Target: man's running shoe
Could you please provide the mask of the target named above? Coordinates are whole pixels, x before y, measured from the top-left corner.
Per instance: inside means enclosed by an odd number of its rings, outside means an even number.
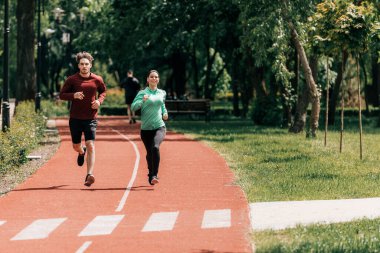
[[[77,161],[78,166],[82,166],[84,164],[84,160],[86,152],[86,147],[83,147],[84,153],[82,154],[78,154]]]
[[[95,177],[91,174],[87,174],[84,185],[89,187],[90,186],[95,182]]]

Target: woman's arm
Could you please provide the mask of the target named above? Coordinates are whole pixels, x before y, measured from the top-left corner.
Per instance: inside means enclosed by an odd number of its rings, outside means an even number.
[[[133,101],[131,106],[131,110],[134,111],[136,111],[140,109],[144,101],[143,99],[145,94],[144,93],[143,91],[140,91],[136,96]]]

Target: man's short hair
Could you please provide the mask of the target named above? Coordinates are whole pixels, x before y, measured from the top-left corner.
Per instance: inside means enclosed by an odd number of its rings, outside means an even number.
[[[87,59],[90,61],[91,64],[94,59],[91,54],[85,51],[81,52],[80,52],[76,54],[76,60],[78,64],[82,58],[86,58]]]

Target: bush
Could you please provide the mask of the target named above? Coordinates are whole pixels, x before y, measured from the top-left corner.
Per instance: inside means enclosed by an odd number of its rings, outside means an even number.
[[[46,116],[48,118],[52,118],[62,116],[68,116],[69,114],[68,101],[58,100],[42,100],[41,105],[42,114]]]
[[[112,89],[107,89],[106,93],[107,93],[106,97],[103,104],[102,103],[102,107],[105,106],[121,106],[125,104],[124,91],[123,89],[117,88],[110,88]]]
[[[252,120],[253,120],[255,124],[259,125],[276,126],[281,126],[282,122],[282,110],[281,103],[279,103],[276,99],[276,98],[269,96],[265,96],[267,97],[260,97],[255,100],[252,112]]]
[[[125,106],[109,106],[105,105],[104,107],[103,104],[100,108],[100,110],[99,114],[102,115],[127,115],[127,107]]]
[[[45,117],[40,113],[35,112],[34,102],[28,101],[19,104],[16,109],[16,113],[11,122],[11,127],[6,131],[0,133],[0,175],[26,162],[27,160],[27,155],[36,147],[43,137],[46,121]]]

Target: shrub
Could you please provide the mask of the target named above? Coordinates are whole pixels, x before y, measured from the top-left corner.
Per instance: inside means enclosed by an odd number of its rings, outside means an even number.
[[[58,100],[42,100],[41,105],[42,114],[46,116],[48,118],[52,118],[62,116],[68,116],[69,114],[68,101],[65,101],[57,99]]]
[[[27,155],[36,147],[43,137],[46,121],[45,117],[40,113],[36,113],[34,109],[34,102],[27,101],[19,104],[16,109],[16,113],[11,122],[11,127],[6,131],[0,133],[0,175],[3,174],[11,169],[13,169],[27,161]]]
[[[282,109],[281,105],[276,99],[276,98],[269,96],[265,96],[267,97],[260,97],[255,100],[252,112],[252,120],[253,120],[255,124],[259,125],[276,126],[281,126],[282,122]]]
[[[103,103],[102,106],[112,106],[112,107],[116,106],[120,106],[125,104],[124,91],[123,89],[117,88],[110,88],[112,89],[107,89],[106,94],[107,92],[106,98]]]

